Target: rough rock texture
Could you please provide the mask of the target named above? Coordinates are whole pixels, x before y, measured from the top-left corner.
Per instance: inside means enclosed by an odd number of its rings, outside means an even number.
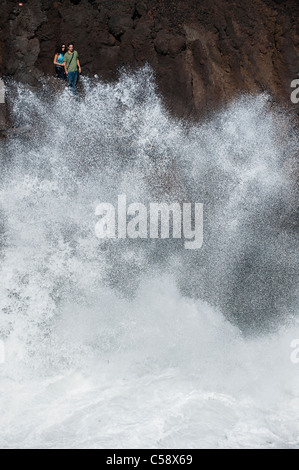
[[[17,80],[35,85],[43,74],[54,74],[53,60],[55,45],[63,41],[74,41],[80,56],[84,74],[96,75],[107,80],[116,79],[120,66],[135,67],[148,62],[155,71],[158,86],[172,112],[183,117],[197,117],[233,98],[242,91],[258,92],[264,90],[271,93],[276,102],[290,104],[291,81],[299,75],[298,57],[299,47],[299,4],[297,0],[253,0],[249,2],[230,0],[74,0],[53,1],[49,0],[24,0],[22,8],[14,0],[1,0],[0,9],[1,34],[0,41],[0,63],[3,75],[11,75]]]

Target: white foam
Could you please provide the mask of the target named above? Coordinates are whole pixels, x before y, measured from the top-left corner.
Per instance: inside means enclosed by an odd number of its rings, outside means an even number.
[[[293,277],[296,262],[293,231],[281,222],[292,215],[294,192],[289,170],[293,160],[293,138],[285,139],[285,119],[269,109],[267,96],[243,97],[205,123],[187,126],[169,117],[156,91],[151,71],[146,68],[132,75],[124,74],[118,83],[109,85],[87,79],[83,80],[84,96],[79,102],[71,102],[67,92],[49,97],[47,82],[42,96],[17,86],[18,99],[14,103],[15,125],[32,126],[31,136],[12,136],[4,149],[9,156],[9,163],[3,163],[0,189],[1,241],[0,331],[5,347],[5,362],[0,364],[1,384],[1,447],[92,448],[158,447],[163,448],[298,447],[298,365],[291,362],[290,344],[299,334],[294,318],[295,291]],[[94,236],[94,210],[98,202],[116,202],[118,194],[126,194],[130,202],[150,200],[204,202],[205,234],[203,249],[190,255],[175,241],[117,241],[102,243]],[[248,339],[242,335],[240,328],[252,332]],[[288,148],[288,168],[283,162]]]

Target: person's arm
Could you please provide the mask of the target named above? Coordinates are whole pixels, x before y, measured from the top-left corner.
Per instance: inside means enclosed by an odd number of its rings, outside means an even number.
[[[58,54],[57,52],[54,57],[54,62],[53,60],[54,65],[62,65],[57,62]]]
[[[68,75],[67,65],[65,61],[64,60],[63,65],[65,70],[65,74]]]
[[[81,73],[81,68],[79,60],[79,58],[77,58],[77,64],[79,71],[80,75]]]

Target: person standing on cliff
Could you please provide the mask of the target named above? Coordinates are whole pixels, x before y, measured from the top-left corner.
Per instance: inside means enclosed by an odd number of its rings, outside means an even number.
[[[69,42],[68,46],[68,50],[65,54],[63,59],[64,63],[65,72],[67,77],[68,86],[72,89],[73,94],[76,95],[77,93],[77,84],[79,73],[81,73],[81,69],[78,52],[74,50],[74,44]]]
[[[64,42],[63,44],[62,44],[56,48],[54,59],[54,63],[56,71],[56,77],[62,79],[62,80],[66,80],[65,70],[64,65],[64,55],[66,51],[66,46]]]

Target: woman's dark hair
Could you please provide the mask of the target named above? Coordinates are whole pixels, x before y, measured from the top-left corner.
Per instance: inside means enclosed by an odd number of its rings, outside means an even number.
[[[65,48],[64,52],[62,49],[62,45],[63,46],[67,46],[66,45],[66,43],[61,43],[60,45],[56,46],[55,54],[57,54],[58,52],[58,54],[66,52],[66,47]]]

